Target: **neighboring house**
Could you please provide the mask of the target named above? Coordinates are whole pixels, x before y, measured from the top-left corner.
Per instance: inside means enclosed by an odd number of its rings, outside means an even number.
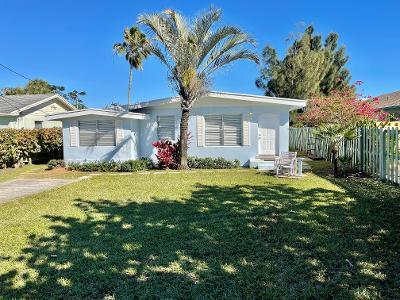
[[[0,128],[30,129],[37,128],[61,127],[62,123],[59,121],[47,121],[46,116],[50,114],[74,110],[74,106],[72,105],[60,95],[56,94],[34,94],[32,95],[8,95],[0,96]]]
[[[262,161],[268,157],[272,159],[281,152],[288,151],[289,135],[289,111],[302,108],[306,105],[306,101],[302,100],[217,92],[211,92],[197,101],[191,113],[189,121],[189,130],[191,137],[189,148],[189,155],[200,157],[223,157],[227,159],[239,159],[242,165],[256,165],[258,161]],[[119,161],[144,157],[152,157],[155,153],[152,143],[157,140],[164,139],[176,140],[179,135],[179,125],[181,113],[179,97],[173,97],[141,103],[131,107],[130,112],[125,112],[109,110],[90,109],[54,114],[46,118],[51,121],[63,121],[64,157],[67,163],[73,161],[114,160]]]
[[[399,117],[400,117],[400,91],[396,91],[396,92],[389,93],[378,96],[377,95],[378,100],[378,104],[377,107],[387,112],[395,115]]]

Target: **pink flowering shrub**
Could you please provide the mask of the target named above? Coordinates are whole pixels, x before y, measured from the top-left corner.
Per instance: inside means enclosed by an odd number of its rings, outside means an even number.
[[[367,98],[367,100],[360,100],[360,95],[355,94],[355,85],[347,89],[334,91],[328,96],[322,96],[314,97],[308,101],[306,110],[302,115],[298,117],[298,120],[305,125],[315,127],[324,124],[341,124],[356,125],[360,126],[365,125],[373,121],[385,121],[389,116],[387,113],[375,107],[378,101],[378,98]],[[355,84],[360,85],[359,81]]]

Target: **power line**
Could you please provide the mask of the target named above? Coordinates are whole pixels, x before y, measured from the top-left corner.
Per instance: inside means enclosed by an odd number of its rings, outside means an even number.
[[[3,64],[1,63],[0,62],[0,66],[9,71],[23,78],[29,80],[33,80],[24,75]],[[0,98],[1,97],[11,106],[13,106],[17,108],[17,109],[20,107],[13,105],[15,104],[10,104],[13,102],[19,102],[19,100],[17,99],[12,99],[8,98],[4,95],[3,94],[2,96],[0,92]],[[11,103],[9,102],[10,100],[11,102]],[[6,100],[8,99],[9,101]]]
[[[0,95],[0,99],[3,99],[8,105],[17,109],[18,111],[19,107],[14,104],[13,105],[13,101],[17,100],[15,99],[16,100],[5,97],[7,96],[1,95]]]
[[[22,74],[17,72],[11,68],[0,63],[0,66],[9,71],[25,79],[30,80],[31,80],[31,79],[27,77]]]
[[[20,73],[5,65],[1,63],[0,62],[0,66],[9,71],[23,78],[28,80],[32,80],[32,79]],[[1,95],[1,93],[0,92],[0,97],[2,97],[8,104],[17,108],[19,108],[13,104],[10,104],[10,102],[5,100],[7,100],[7,96],[6,98],[5,95]],[[16,99],[12,99],[17,102],[20,100]],[[11,100],[9,97],[8,100]],[[63,93],[62,96],[64,96]]]

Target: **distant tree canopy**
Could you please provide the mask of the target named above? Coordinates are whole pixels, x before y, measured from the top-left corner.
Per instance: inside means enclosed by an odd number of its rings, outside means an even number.
[[[15,95],[38,94],[59,94],[69,100],[76,108],[80,109],[87,108],[80,97],[81,96],[85,96],[86,92],[82,91],[80,92],[76,90],[69,92],[65,92],[65,86],[50,85],[46,80],[38,79],[28,80],[28,82],[26,85],[21,87],[5,87],[0,91],[5,95]]]
[[[36,94],[46,94],[57,93],[61,93],[66,89],[62,86],[58,86],[49,84],[47,81],[40,79],[33,79],[28,82],[25,86],[19,87],[6,87],[2,89],[2,93],[5,95],[15,95]]]
[[[337,42],[339,37],[337,33],[330,33],[322,46],[322,35],[315,35],[313,26],[308,26],[300,38],[295,40],[288,50],[284,58],[280,60],[275,49],[267,45],[262,52],[264,66],[261,70],[261,75],[256,81],[256,86],[264,90],[266,96],[270,96],[294,98],[306,99],[312,96],[319,95],[329,95],[331,91],[338,90],[349,86],[350,76],[348,69],[344,68],[348,60],[344,46],[339,47]]]

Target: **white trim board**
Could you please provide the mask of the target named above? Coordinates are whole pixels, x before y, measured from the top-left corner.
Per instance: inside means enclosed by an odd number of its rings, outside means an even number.
[[[73,105],[68,102],[65,98],[58,94],[55,94],[51,96],[36,102],[32,104],[26,106],[20,109],[12,111],[9,115],[19,115],[20,112],[25,111],[32,108],[37,106],[55,99],[59,100],[59,101],[72,110],[76,109],[75,108]]]
[[[260,103],[273,104],[285,105],[290,106],[291,110],[302,108],[306,106],[306,100],[286,98],[276,97],[271,97],[258,95],[244,94],[235,93],[219,92],[208,92],[204,97],[213,98],[221,100],[235,100]],[[168,104],[180,102],[180,97],[174,97],[164,98],[148,101],[142,102],[134,106],[132,110],[138,109]]]
[[[46,117],[46,120],[50,121],[55,120],[60,120],[72,118],[77,117],[94,115],[92,116],[106,116],[125,119],[132,119],[145,120],[150,119],[148,115],[140,113],[135,113],[124,111],[118,111],[99,109],[84,109],[82,110],[78,110],[67,112],[52,114]]]

